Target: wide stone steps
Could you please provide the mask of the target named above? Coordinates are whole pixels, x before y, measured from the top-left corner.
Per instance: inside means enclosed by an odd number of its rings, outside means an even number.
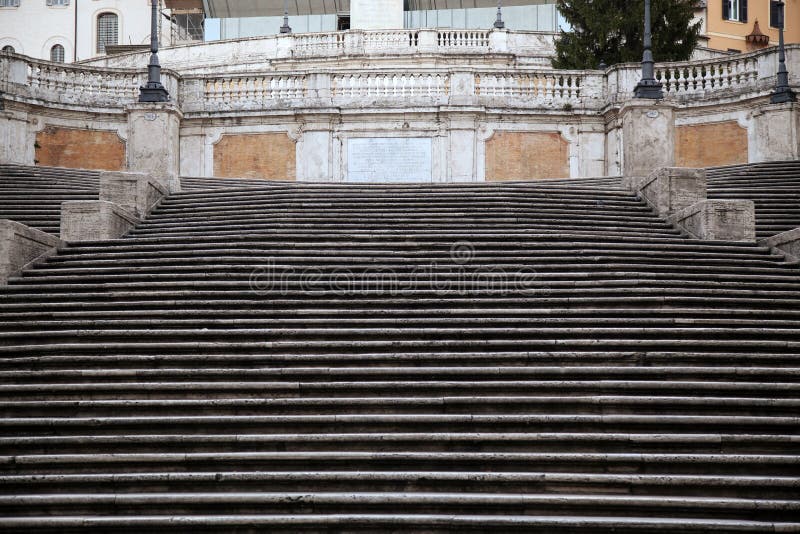
[[[108,531],[426,532],[507,530],[525,532],[800,532],[800,271],[764,247],[743,243],[697,241],[684,238],[613,179],[538,183],[368,186],[189,180],[183,184],[193,190],[166,198],[150,217],[123,239],[70,245],[0,291],[0,530],[68,532],[93,528]]]

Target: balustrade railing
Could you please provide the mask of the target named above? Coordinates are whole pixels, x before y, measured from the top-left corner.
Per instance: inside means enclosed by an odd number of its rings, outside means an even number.
[[[206,79],[204,83],[203,94],[203,101],[212,105],[235,107],[251,107],[268,106],[280,101],[302,99],[307,96],[307,78],[303,75],[265,75],[260,76],[225,77]]]
[[[697,63],[679,63],[659,65],[656,69],[656,78],[663,83],[664,91],[669,95],[678,94],[699,94],[721,90],[754,87],[758,79],[758,63],[756,57],[745,57],[738,59],[708,61]]]
[[[292,42],[291,51],[295,56],[306,57],[338,55],[343,53],[345,45],[345,34],[340,32],[328,33],[296,34],[291,36]]]
[[[437,43],[440,48],[447,49],[488,49],[490,44],[490,37],[491,31],[487,30],[439,30],[437,34]]]
[[[370,73],[366,74],[338,74],[333,76],[331,80],[331,97],[349,99],[358,98],[381,97],[401,98],[424,97],[438,97],[447,96],[449,89],[449,76],[445,74],[417,73]]]
[[[398,108],[422,105],[505,105],[517,108],[544,109],[566,109],[567,104],[584,109],[597,109],[632,98],[633,90],[641,75],[638,64],[618,65],[604,73],[593,71],[559,71],[528,66],[515,68],[499,67],[430,68],[423,71],[404,70],[396,65],[386,69],[375,68],[371,72],[335,67],[330,70],[316,68],[307,72],[260,72],[243,74],[178,76],[165,68],[163,81],[172,97],[185,112],[248,109],[334,106],[351,107],[390,104]],[[114,69],[58,64],[0,52],[0,88],[6,97],[69,106],[118,110],[138,100],[139,88],[146,80],[145,69]],[[656,78],[663,83],[666,99],[685,103],[709,101],[749,95],[760,96],[771,90],[775,82],[776,50],[769,50],[709,60],[656,64]],[[386,47],[423,48],[423,30],[361,32],[361,45],[377,50]],[[441,46],[485,46],[490,32],[468,32],[457,30],[437,30]],[[321,47],[340,48],[348,44],[332,34],[308,34],[297,37],[307,49]],[[800,45],[789,45],[787,53],[793,87],[800,82]],[[428,31],[426,40],[434,35]]]
[[[583,93],[584,75],[579,73],[562,73],[555,71],[543,71],[526,73],[500,74],[485,73],[476,75],[475,84],[476,96],[489,98],[498,97],[524,100],[531,105],[539,105],[551,102],[571,103],[576,104],[580,102]]]
[[[364,32],[363,37],[363,42],[364,50],[365,54],[386,52],[399,53],[407,53],[416,52],[419,44],[419,30],[401,30],[399,31],[374,31]]]
[[[28,85],[31,97],[50,101],[55,95],[57,102],[83,104],[124,104],[138,101],[139,88],[147,79],[145,73],[127,72],[117,72],[106,70],[94,70],[49,63],[29,62],[28,67]]]

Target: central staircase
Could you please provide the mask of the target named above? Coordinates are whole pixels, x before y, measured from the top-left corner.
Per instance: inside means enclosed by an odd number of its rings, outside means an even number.
[[[123,240],[71,245],[0,291],[0,531],[9,532],[131,531],[320,532],[800,532],[800,269],[754,243],[688,241],[633,195],[607,181],[448,185],[357,186],[276,183],[220,188],[198,179],[186,192],[169,197]]]

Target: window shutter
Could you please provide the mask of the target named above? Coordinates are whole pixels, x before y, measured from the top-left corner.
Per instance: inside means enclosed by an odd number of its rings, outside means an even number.
[[[747,22],[748,20],[748,1],[746,0],[740,0],[740,22]]]
[[[722,2],[722,6],[723,10],[722,15],[723,20],[729,20],[730,18],[730,4],[729,0],[723,0]]]

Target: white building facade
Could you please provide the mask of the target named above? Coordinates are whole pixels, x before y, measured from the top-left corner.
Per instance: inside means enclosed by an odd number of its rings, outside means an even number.
[[[151,0],[0,0],[0,49],[44,60],[69,63],[88,59],[105,54],[105,45],[141,45],[149,42],[151,19]]]

